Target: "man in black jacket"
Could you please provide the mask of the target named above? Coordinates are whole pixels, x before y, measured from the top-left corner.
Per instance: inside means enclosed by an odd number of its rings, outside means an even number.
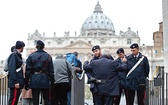
[[[9,103],[7,104],[12,105],[17,105],[18,101],[21,91],[22,87],[23,89],[24,84],[23,69],[22,65],[23,65],[22,57],[21,53],[23,52],[25,44],[23,41],[17,41],[15,45],[16,49],[12,52],[8,58],[8,69],[9,67],[8,72],[8,86],[10,89],[10,94]]]
[[[127,89],[126,80],[126,71],[122,72],[118,72],[118,78],[119,82],[118,80],[119,84],[119,96],[115,97],[114,100],[114,105],[120,105],[120,101],[122,93],[124,92],[126,103],[126,105],[128,105]],[[115,61],[121,64],[122,64],[122,60],[127,57],[125,54],[125,52],[123,48],[119,48],[116,52],[118,56],[118,57]]]
[[[26,78],[25,87],[28,88],[28,86],[32,89],[33,101],[33,105],[39,105],[39,95],[41,91],[44,101],[45,105],[51,105],[50,92],[50,87],[54,85],[55,80],[54,79],[54,74],[52,58],[48,53],[43,50],[45,45],[44,44],[41,40],[38,40],[36,44],[37,51],[29,55],[27,60],[26,61]]]
[[[145,94],[146,90],[146,77],[148,77],[150,68],[149,67],[149,63],[147,57],[143,55],[139,52],[139,45],[136,43],[134,43],[130,46],[132,54],[127,57],[127,60],[128,70],[126,78],[127,78],[128,96],[129,97],[128,100],[128,105],[133,105],[134,103],[135,92],[137,92],[138,105],[144,105]],[[136,66],[138,67],[135,67],[133,66],[136,65],[140,60],[140,63]],[[135,68],[133,69],[132,69],[133,67]]]

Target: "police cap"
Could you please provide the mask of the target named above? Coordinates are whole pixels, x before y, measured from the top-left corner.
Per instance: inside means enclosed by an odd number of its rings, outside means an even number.
[[[46,45],[40,40],[39,39],[36,43],[37,47],[38,46],[44,47]]]
[[[95,49],[100,49],[100,46],[99,45],[95,45],[94,47],[93,45],[92,51],[97,50]]]
[[[120,53],[124,53],[124,49],[123,48],[119,48],[116,53],[119,54]]]
[[[130,47],[131,49],[138,48],[139,48],[139,45],[137,43],[133,43]]]

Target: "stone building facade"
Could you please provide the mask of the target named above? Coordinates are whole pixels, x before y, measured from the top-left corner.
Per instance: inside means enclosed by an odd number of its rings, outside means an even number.
[[[139,44],[140,44],[140,38],[137,32],[132,31],[130,27],[128,27],[127,31],[120,31],[119,35],[116,35],[114,26],[110,18],[105,15],[102,10],[101,6],[98,1],[94,11],[84,22],[81,28],[81,32],[78,36],[76,33],[72,36],[70,36],[69,32],[63,32],[65,33],[61,37],[56,35],[56,33],[54,33],[53,37],[46,37],[44,33],[42,34],[37,30],[32,34],[28,34],[27,45],[27,49],[26,47],[27,53],[27,57],[30,53],[30,50],[34,49],[34,48],[36,41],[40,39],[40,40],[44,41],[45,45],[45,51],[46,51],[54,57],[56,53],[60,53],[65,54],[71,52],[77,51],[79,54],[79,58],[82,62],[83,61],[91,59],[91,55],[92,53],[91,48],[95,45],[100,45],[102,49],[103,48],[106,48],[110,50],[113,57],[116,58],[116,50],[121,47],[125,48],[125,53],[130,54],[130,50],[129,46],[133,43],[135,42]]]
[[[159,30],[154,32],[153,35],[154,49],[155,57],[158,58],[162,57],[163,59],[163,22],[160,22],[159,25]]]

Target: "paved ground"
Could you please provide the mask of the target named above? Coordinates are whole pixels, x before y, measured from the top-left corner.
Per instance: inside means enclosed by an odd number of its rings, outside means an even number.
[[[121,97],[121,100],[120,105],[126,105],[125,101],[125,97],[123,97],[125,96]],[[84,102],[88,104],[84,104],[87,105],[93,105],[92,100],[84,100],[86,101]],[[136,105],[138,104],[133,104]]]

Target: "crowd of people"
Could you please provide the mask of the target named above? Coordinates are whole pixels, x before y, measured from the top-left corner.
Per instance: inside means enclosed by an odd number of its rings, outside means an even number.
[[[138,104],[139,105],[145,105],[144,100],[145,100],[146,84],[146,78],[148,77],[149,73],[149,63],[147,57],[143,55],[140,51],[139,45],[137,43],[133,43],[130,47],[131,53],[130,55],[125,55],[125,52],[123,48],[119,48],[116,52],[118,56],[118,58],[114,60],[109,50],[107,49],[101,49],[99,45],[97,45],[92,48],[93,54],[94,55],[92,60],[84,62],[83,69],[85,70],[88,77],[88,83],[90,83],[90,89],[92,93],[94,105],[120,105],[120,100],[122,92],[125,96],[125,101],[126,99],[125,105],[134,105],[134,99],[137,95]],[[136,92],[137,94],[136,96],[135,94]]]
[[[10,90],[10,95],[8,105],[17,105],[20,97],[22,98],[22,105],[39,105],[40,99],[40,94],[41,92],[45,105],[70,105],[71,83],[71,72],[74,65],[69,62],[63,54],[57,54],[55,59],[53,60],[51,56],[44,50],[45,46],[44,42],[39,39],[36,43],[36,50],[32,51],[24,63],[21,53],[22,53],[26,44],[22,41],[17,41],[15,45],[11,49],[11,53],[7,59],[5,65],[4,69],[8,74],[8,86]],[[89,61],[85,61],[82,67],[82,62],[78,58],[78,52],[73,52],[77,59],[77,65],[75,65],[78,70],[84,70],[88,78],[88,84],[90,84],[90,90],[93,97],[93,101],[94,105],[120,105],[120,99],[123,92],[126,100],[125,105],[134,105],[134,101],[135,93],[137,93],[138,105],[144,105],[145,94],[146,86],[146,78],[149,74],[149,63],[147,57],[141,54],[138,43],[135,43],[130,46],[131,54],[126,56],[123,48],[119,48],[116,52],[118,56],[117,60],[113,58],[110,51],[107,49],[101,49],[99,45],[96,45],[91,49],[93,53],[93,58]]]

